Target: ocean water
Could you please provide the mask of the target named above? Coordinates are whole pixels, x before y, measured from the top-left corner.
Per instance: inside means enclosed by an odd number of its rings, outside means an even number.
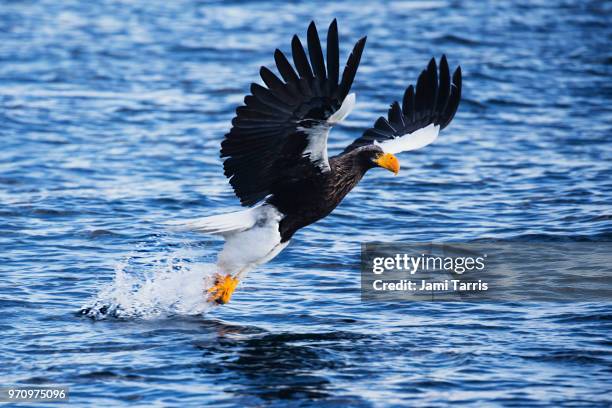
[[[495,240],[506,242],[599,242],[612,240],[612,100],[611,3],[600,1],[514,1],[326,2],[82,1],[1,1],[0,7],[0,385],[70,385],[70,406],[445,406],[610,406],[612,399],[612,307],[610,302],[522,303],[478,302],[361,302],[358,253],[362,242],[465,242]],[[453,123],[433,146],[400,156],[402,171],[396,178],[383,171],[372,171],[331,216],[299,232],[287,249],[272,262],[251,273],[228,305],[210,309],[202,294],[222,241],[213,237],[168,231],[166,221],[215,214],[240,208],[223,174],[217,150],[234,112],[263,64],[272,67],[274,48],[289,51],[291,34],[304,34],[311,18],[323,33],[332,18],[338,18],[343,59],[360,35],[369,37],[354,87],[358,104],[344,126],[333,129],[329,149],[337,153],[374,121],[417,75],[431,57],[446,54],[452,67],[461,64],[464,75],[464,97]],[[525,272],[525,285],[555,272],[544,267]],[[79,313],[82,307],[92,308],[88,316]]]

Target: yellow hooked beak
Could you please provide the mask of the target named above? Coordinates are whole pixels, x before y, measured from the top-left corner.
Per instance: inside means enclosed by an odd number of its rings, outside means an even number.
[[[389,153],[385,153],[378,157],[375,161],[376,164],[381,167],[387,169],[391,171],[396,175],[398,174],[400,167],[399,161],[393,154]]]

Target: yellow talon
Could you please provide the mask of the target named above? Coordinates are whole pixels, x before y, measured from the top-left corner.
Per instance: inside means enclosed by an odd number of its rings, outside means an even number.
[[[216,277],[214,286],[206,291],[210,294],[208,300],[210,302],[215,302],[219,304],[223,304],[228,303],[231,297],[239,282],[239,280],[229,275],[224,276],[218,275]]]

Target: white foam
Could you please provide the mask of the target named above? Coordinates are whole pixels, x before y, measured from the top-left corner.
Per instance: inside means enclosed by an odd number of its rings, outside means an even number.
[[[97,296],[82,307],[84,314],[95,319],[103,319],[107,317],[153,319],[176,315],[198,315],[204,313],[212,307],[206,300],[206,288],[211,286],[216,268],[214,263],[191,261],[188,248],[182,248],[160,254],[141,252],[127,257],[115,266],[115,275],[112,282],[103,286]]]

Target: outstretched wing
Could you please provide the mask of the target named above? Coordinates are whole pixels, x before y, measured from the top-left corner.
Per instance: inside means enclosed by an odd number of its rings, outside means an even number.
[[[461,68],[459,67],[453,72],[452,83],[446,58],[443,54],[440,63],[439,72],[434,58],[431,59],[426,70],[422,71],[417,81],[416,90],[412,84],[406,89],[401,108],[399,102],[394,102],[388,111],[388,118],[381,117],[375,122],[374,127],[365,131],[363,135],[346,148],[344,152],[369,144],[378,144],[385,152],[394,153],[418,149],[431,143],[437,138],[439,131],[448,125],[456,113],[461,95]]]
[[[260,201],[289,179],[303,179],[329,170],[327,151],[327,137],[331,126],[347,116],[354,104],[354,94],[348,95],[360,61],[366,38],[360,39],[355,45],[339,82],[339,49],[337,24],[335,19],[329,27],[327,38],[327,67],[325,62],[316,26],[312,21],[307,31],[308,57],[297,35],[292,38],[292,53],[295,70],[281,51],[276,49],[274,59],[282,80],[266,67],[261,67],[260,74],[266,87],[253,83],[251,87],[251,94],[244,97],[244,105],[237,108],[230,132],[226,134],[221,149],[225,173],[242,205],[252,205]]]

